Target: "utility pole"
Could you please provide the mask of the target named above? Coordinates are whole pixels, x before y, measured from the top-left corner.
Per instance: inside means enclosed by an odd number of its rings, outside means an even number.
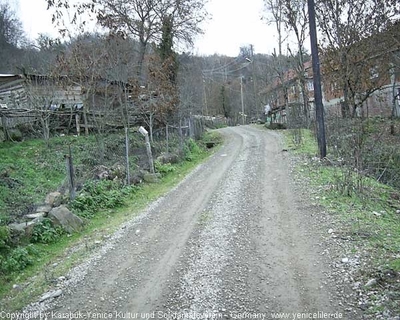
[[[207,99],[206,84],[206,82],[204,78],[203,79],[204,98],[205,112],[205,115],[203,110],[203,116],[208,116],[208,108],[207,103],[208,105]]]
[[[312,58],[313,76],[314,92],[314,99],[316,111],[317,131],[317,136],[320,159],[326,158],[326,139],[325,135],[324,112],[324,108],[322,102],[321,76],[320,73],[320,64],[318,52],[317,34],[316,30],[315,9],[315,5],[314,0],[308,0],[309,21],[310,33],[311,48]]]
[[[241,95],[241,99],[242,115],[242,123],[244,126],[245,122],[244,107],[243,87],[243,76],[241,76],[240,79]]]

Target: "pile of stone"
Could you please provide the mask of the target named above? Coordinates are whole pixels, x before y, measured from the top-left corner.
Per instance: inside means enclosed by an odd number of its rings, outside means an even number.
[[[33,213],[28,214],[24,216],[25,222],[13,223],[7,226],[14,235],[24,235],[29,237],[32,233],[35,225],[43,221],[43,219],[48,218],[51,220],[54,226],[61,226],[69,233],[80,231],[84,225],[84,221],[79,217],[72,213],[66,206],[62,204],[63,200],[63,195],[59,192],[52,192],[47,195],[43,204],[37,205]]]

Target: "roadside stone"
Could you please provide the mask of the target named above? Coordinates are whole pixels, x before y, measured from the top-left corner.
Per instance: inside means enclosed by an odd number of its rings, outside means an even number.
[[[18,223],[13,223],[7,226],[9,227],[11,231],[20,232],[18,233],[24,232],[29,227],[35,224],[33,221],[28,221],[30,222]]]
[[[42,302],[49,299],[55,298],[61,295],[62,295],[63,291],[60,289],[58,290],[57,290],[45,293],[40,299],[39,302]]]
[[[371,287],[377,284],[377,280],[373,278],[374,279],[370,279],[365,285],[365,287]]]
[[[52,208],[52,206],[47,204],[43,204],[45,205],[38,205],[36,208],[35,212],[40,212],[49,213]]]
[[[50,211],[48,216],[52,221],[55,225],[58,225],[62,227],[69,233],[71,233],[76,232],[81,230],[84,224],[84,221],[79,217],[75,215],[66,207],[62,205],[62,206],[54,208]]]
[[[25,215],[26,218],[30,219],[34,219],[42,217],[43,217],[47,214],[44,212],[38,212],[34,213]]]
[[[52,207],[56,207],[60,205],[61,204],[61,200],[62,196],[60,192],[52,192],[48,194],[47,195],[45,199],[45,204],[46,204]]]

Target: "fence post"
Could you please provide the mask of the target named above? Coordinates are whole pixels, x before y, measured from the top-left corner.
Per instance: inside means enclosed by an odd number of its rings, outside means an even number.
[[[75,115],[76,127],[77,135],[80,136],[80,117],[79,113],[76,113]]]
[[[166,153],[169,154],[169,137],[168,122],[166,125]]]
[[[72,154],[71,150],[71,146],[69,146],[69,154],[65,155],[66,162],[66,166],[67,176],[69,187],[69,196],[72,201],[75,197],[75,189],[74,172]]]
[[[126,163],[126,167],[127,181],[127,185],[130,185],[130,174],[129,157],[129,140],[128,131],[128,127],[125,127],[125,147]]]
[[[154,174],[155,172],[154,167],[154,163],[151,148],[148,132],[142,126],[139,128],[139,132],[145,137],[145,141],[146,149],[149,160],[150,169],[150,173]]]
[[[190,115],[188,123],[189,125],[189,134],[190,138],[194,138],[195,136],[193,125],[193,120],[192,115]]]

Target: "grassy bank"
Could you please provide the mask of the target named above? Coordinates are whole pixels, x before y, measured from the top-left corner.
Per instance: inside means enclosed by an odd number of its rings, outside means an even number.
[[[288,131],[282,131],[285,136],[287,149],[299,158],[296,169],[297,174],[309,185],[310,196],[315,203],[323,207],[327,213],[331,216],[337,225],[334,229],[336,237],[343,240],[349,250],[345,252],[352,261],[356,261],[358,265],[357,271],[354,275],[354,283],[360,283],[359,291],[361,296],[368,296],[361,306],[369,315],[380,314],[400,314],[400,243],[400,190],[381,183],[375,179],[362,174],[340,162],[328,160],[320,161],[316,156],[318,152],[315,139],[310,131],[305,130],[301,132],[301,143],[294,143],[294,136],[298,136],[298,132]],[[369,280],[374,280],[372,285],[364,286]]]
[[[155,165],[161,174],[160,182],[149,184],[145,183],[132,187],[122,187],[117,190],[112,189],[112,196],[118,197],[117,205],[111,205],[93,212],[88,216],[85,228],[82,232],[69,235],[63,233],[53,241],[46,243],[31,243],[20,247],[24,250],[28,250],[29,264],[21,270],[0,275],[0,311],[14,311],[20,309],[37,298],[44,292],[50,288],[59,277],[64,276],[70,268],[76,265],[84,259],[126,221],[133,219],[150,203],[167,192],[184,178],[194,168],[210,156],[216,148],[210,150],[206,149],[207,142],[216,142],[216,146],[223,140],[216,132],[210,132],[205,134],[202,140],[197,142],[190,141],[185,145],[186,153],[183,161],[173,164],[159,164]],[[57,185],[55,181],[50,180],[47,192]],[[29,142],[33,152],[39,142]],[[62,164],[60,169],[60,179],[63,179]],[[20,150],[26,150],[26,146],[19,146]],[[44,195],[38,194],[37,201]],[[28,196],[30,200],[32,196]]]

